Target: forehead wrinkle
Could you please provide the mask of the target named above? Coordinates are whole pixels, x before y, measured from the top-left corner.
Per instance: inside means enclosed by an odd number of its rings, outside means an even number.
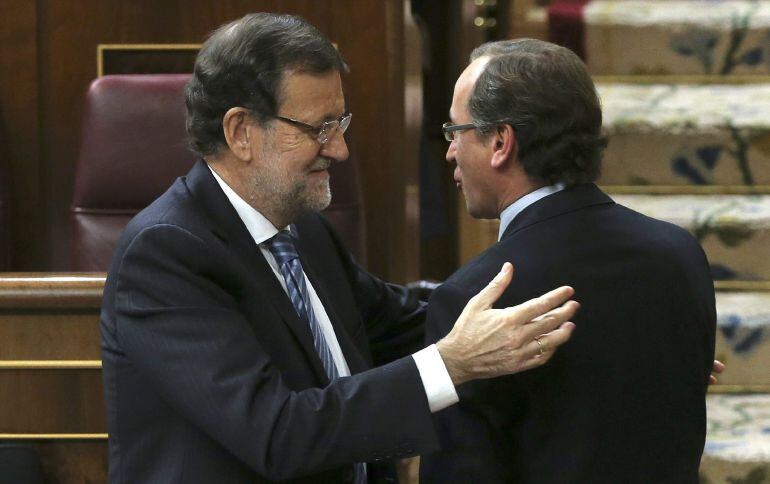
[[[279,114],[287,101],[286,94],[288,80],[296,75],[307,74],[306,72],[296,66],[287,66],[280,70],[280,77],[276,94],[276,108]],[[286,116],[301,121],[294,113],[290,113]]]

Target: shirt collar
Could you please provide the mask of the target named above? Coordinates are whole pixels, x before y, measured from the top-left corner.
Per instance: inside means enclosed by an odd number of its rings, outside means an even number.
[[[500,225],[498,235],[498,242],[508,226],[520,212],[532,204],[547,196],[560,191],[566,187],[563,183],[556,183],[556,184],[542,187],[521,197],[502,211],[500,215]]]
[[[243,222],[256,244],[261,244],[276,235],[279,231],[269,220],[245,201],[207,164],[208,167],[217,182]],[[281,230],[289,229],[287,227]]]

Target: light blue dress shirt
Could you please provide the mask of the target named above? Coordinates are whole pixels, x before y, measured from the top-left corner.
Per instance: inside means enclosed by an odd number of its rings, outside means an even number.
[[[500,225],[498,235],[498,242],[508,226],[520,212],[530,205],[547,196],[560,191],[566,187],[562,182],[556,184],[542,187],[521,197],[502,211],[500,215]]]

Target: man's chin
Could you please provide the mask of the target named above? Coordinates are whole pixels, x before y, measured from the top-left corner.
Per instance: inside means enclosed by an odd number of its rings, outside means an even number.
[[[477,219],[494,219],[498,218],[498,214],[492,213],[488,211],[480,210],[479,207],[469,204],[466,197],[466,207],[467,211],[472,218]]]
[[[473,218],[482,218],[478,216],[478,211],[476,206],[472,204],[468,198],[467,194],[463,192],[462,194],[465,201],[466,209],[469,215]]]
[[[331,204],[332,197],[328,181],[316,187],[316,190],[308,197],[306,206],[308,207],[309,211],[319,212],[326,209]]]

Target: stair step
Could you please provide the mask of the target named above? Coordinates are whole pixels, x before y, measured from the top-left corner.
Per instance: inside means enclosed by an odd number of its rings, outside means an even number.
[[[765,281],[770,280],[770,195],[612,195],[614,201],[646,215],[682,226],[695,235],[704,249],[712,267],[712,273],[715,280],[732,280]]]
[[[770,74],[770,2],[746,0],[673,0],[667,1],[619,0],[593,0],[583,8],[582,16],[575,14],[574,24],[584,23],[587,66],[593,74],[608,75],[766,75]]]
[[[770,83],[737,85],[650,84],[598,83],[597,90],[602,101],[604,128],[609,138],[609,144],[604,155],[601,185],[770,185]]]
[[[706,442],[700,469],[701,483],[712,484],[730,482],[763,483],[770,479],[770,394],[746,395],[711,395],[706,396],[708,428]]]
[[[716,292],[717,322],[716,347],[716,357],[727,365],[727,371],[719,377],[718,387],[722,385],[734,385],[742,387],[759,387],[770,388],[770,292],[720,292]]]

